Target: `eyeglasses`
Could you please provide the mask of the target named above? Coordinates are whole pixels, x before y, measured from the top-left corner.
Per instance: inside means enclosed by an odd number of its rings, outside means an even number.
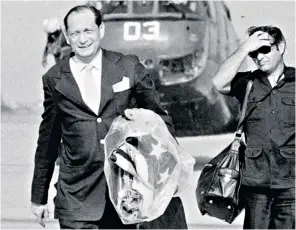
[[[267,54],[271,52],[271,46],[263,46],[261,47],[257,50],[249,53],[248,55],[252,58],[256,58],[258,55],[258,53],[265,54]]]

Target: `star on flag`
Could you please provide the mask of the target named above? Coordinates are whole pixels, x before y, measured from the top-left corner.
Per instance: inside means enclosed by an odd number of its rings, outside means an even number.
[[[157,144],[151,144],[153,149],[153,150],[150,155],[154,155],[157,159],[158,161],[160,158],[162,153],[164,153],[168,151],[162,147],[160,142],[157,142]]]
[[[161,178],[158,182],[157,184],[159,184],[163,183],[168,179],[170,175],[169,174],[169,169],[168,167],[164,173],[158,173],[160,174],[160,178]]]

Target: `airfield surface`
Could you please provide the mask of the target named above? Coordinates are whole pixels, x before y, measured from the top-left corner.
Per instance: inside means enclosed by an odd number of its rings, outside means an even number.
[[[38,133],[39,122],[33,117],[20,117],[13,119],[9,117],[2,116],[1,131],[1,229],[43,229],[37,222],[30,209],[30,198],[31,182],[33,171],[34,154]],[[243,217],[243,212],[231,225],[223,221],[207,216],[202,216],[198,209],[195,194],[195,189],[199,175],[203,165],[213,157],[229,143],[233,137],[232,133],[227,135],[207,136],[178,138],[180,145],[196,159],[195,175],[190,188],[182,194],[182,199],[188,224],[190,229],[242,229]],[[56,169],[52,181],[49,193],[50,220],[46,224],[46,229],[59,229],[58,221],[53,219],[53,198],[55,195],[55,190],[53,186],[57,179],[58,174]]]

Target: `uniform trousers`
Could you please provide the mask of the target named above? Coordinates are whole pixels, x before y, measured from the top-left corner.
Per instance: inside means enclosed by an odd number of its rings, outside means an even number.
[[[244,229],[295,229],[295,187],[291,188],[283,189],[273,189],[261,188],[246,186],[241,186],[241,200],[245,208],[245,212]]]

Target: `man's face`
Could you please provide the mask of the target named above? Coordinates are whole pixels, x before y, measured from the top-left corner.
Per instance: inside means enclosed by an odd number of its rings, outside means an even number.
[[[69,15],[68,20],[68,29],[66,33],[68,42],[72,48],[76,56],[79,60],[83,62],[88,63],[92,60],[97,53],[100,48],[101,39],[104,33],[103,23],[99,28],[95,22],[95,17],[92,11],[86,9],[80,12],[75,12]]]
[[[257,51],[253,52],[254,57],[252,57],[253,60],[259,69],[262,71],[270,74],[271,73],[276,69],[283,60],[283,56],[282,55],[284,51],[284,46],[283,41],[282,43],[275,45],[272,42],[269,47],[260,47]]]

